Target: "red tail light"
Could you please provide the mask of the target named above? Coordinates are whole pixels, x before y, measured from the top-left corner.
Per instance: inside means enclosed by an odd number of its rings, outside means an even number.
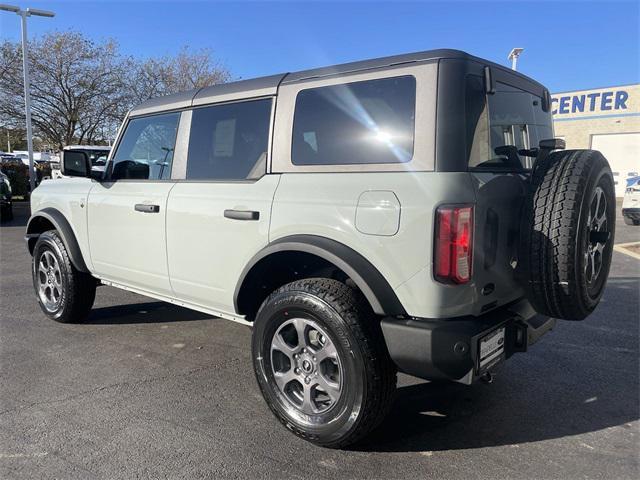
[[[473,206],[458,206],[446,205],[438,208],[436,213],[435,263],[434,270],[435,278],[444,283],[452,283],[460,284],[468,282],[471,278],[473,241]]]

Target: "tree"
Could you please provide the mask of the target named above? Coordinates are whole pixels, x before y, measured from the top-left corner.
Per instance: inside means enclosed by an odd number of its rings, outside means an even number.
[[[33,127],[35,135],[59,148],[72,143],[104,143],[113,137],[126,112],[136,104],[153,97],[227,81],[230,77],[228,71],[216,63],[210,50],[191,52],[184,48],[176,55],[141,60],[120,55],[117,43],[112,40],[94,42],[76,31],[50,33],[31,41],[29,46]],[[0,113],[4,126],[11,128],[22,127],[24,123],[24,108],[21,51],[19,44],[6,41],[0,47]]]
[[[212,50],[206,48],[191,52],[184,46],[176,56],[166,56],[159,58],[151,58],[141,61],[133,61],[129,84],[131,95],[130,99],[132,106],[150,98],[226,82],[230,80],[230,72],[215,61]]]

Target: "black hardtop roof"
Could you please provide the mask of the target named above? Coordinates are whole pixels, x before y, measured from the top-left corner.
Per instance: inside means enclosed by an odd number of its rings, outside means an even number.
[[[273,75],[225,83],[151,99],[140,104],[131,111],[131,115],[138,115],[166,110],[171,110],[188,107],[195,104],[213,103],[217,97],[223,97],[243,92],[248,92],[247,98],[260,95],[251,95],[252,92],[261,93],[271,89],[275,90],[281,84],[289,84],[309,79],[389,67],[404,64],[431,61],[441,59],[459,59],[476,62],[508,72],[513,75],[534,83],[540,87],[545,88],[533,79],[499,64],[471,55],[463,51],[452,49],[438,49],[384,57],[373,59],[346,63],[294,72]],[[211,99],[211,103],[204,101]]]

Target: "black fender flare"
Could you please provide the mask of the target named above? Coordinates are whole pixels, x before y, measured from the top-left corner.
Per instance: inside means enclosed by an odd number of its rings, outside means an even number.
[[[406,315],[404,308],[392,288],[382,274],[363,256],[351,248],[337,241],[325,237],[314,235],[292,235],[275,240],[258,252],[248,263],[243,270],[237,283],[233,297],[235,311],[239,313],[238,299],[246,278],[254,266],[271,254],[287,251],[295,251],[313,254],[331,263],[343,271],[356,285],[364,295],[376,314],[389,316]]]
[[[38,238],[42,232],[37,229],[38,218],[43,218],[52,224],[59,234],[69,254],[71,262],[76,269],[82,272],[90,273],[86,265],[78,243],[72,228],[65,215],[55,208],[48,207],[33,213],[27,224],[25,239],[27,243],[30,254],[33,254],[33,247],[36,245],[34,239]]]

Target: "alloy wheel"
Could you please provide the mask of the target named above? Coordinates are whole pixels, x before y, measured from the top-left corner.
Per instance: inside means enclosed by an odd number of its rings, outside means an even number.
[[[48,311],[55,312],[60,306],[62,300],[63,284],[62,275],[59,264],[54,254],[49,250],[44,250],[40,256],[37,267],[38,291],[39,297],[42,303]]]
[[[328,412],[338,401],[342,392],[343,370],[338,351],[326,331],[313,320],[302,318],[294,318],[284,322],[273,335],[270,351],[272,372],[278,389],[295,408],[305,414],[310,415]]]
[[[588,231],[586,250],[584,255],[585,260],[584,265],[585,276],[588,284],[591,285],[598,280],[603,264],[604,250],[610,237],[610,233],[607,218],[607,202],[604,190],[598,185],[594,191],[589,207],[587,219],[587,233]]]

